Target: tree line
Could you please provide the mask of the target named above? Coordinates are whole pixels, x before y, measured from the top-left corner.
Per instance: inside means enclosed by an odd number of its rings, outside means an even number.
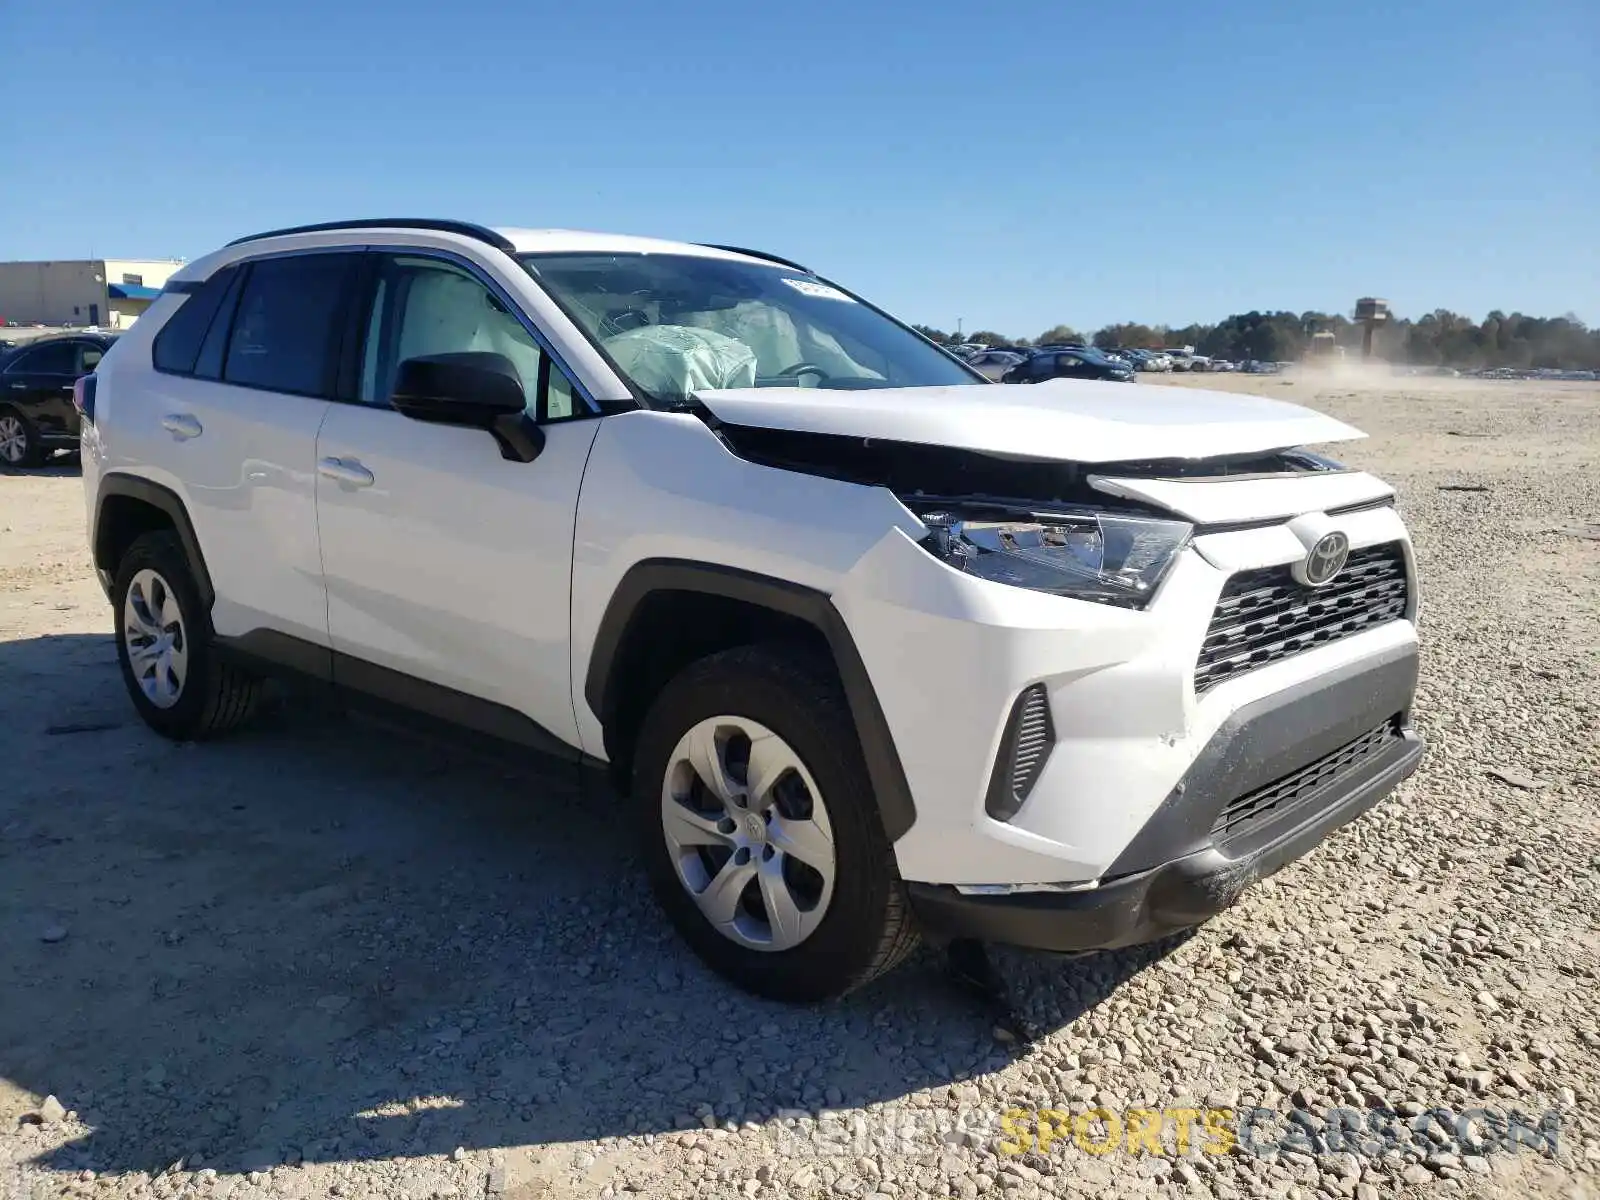
[[[1600,328],[1590,329],[1572,313],[1551,319],[1495,310],[1480,322],[1441,308],[1416,319],[1394,318],[1378,329],[1374,343],[1374,355],[1390,362],[1471,370],[1497,368],[1583,370],[1600,369]],[[1329,332],[1348,353],[1360,354],[1364,328],[1341,314],[1255,311],[1231,315],[1217,324],[1193,324],[1182,327],[1117,322],[1087,335],[1061,324],[1032,339],[1011,337],[988,329],[960,337],[926,326],[916,326],[925,335],[946,344],[964,341],[995,345],[1026,346],[1058,342],[1081,342],[1104,348],[1167,348],[1192,346],[1197,354],[1234,360],[1296,361],[1305,356],[1315,333]]]

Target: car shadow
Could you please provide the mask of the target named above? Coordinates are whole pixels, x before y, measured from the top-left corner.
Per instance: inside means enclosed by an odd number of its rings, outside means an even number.
[[[28,468],[15,468],[0,462],[0,476],[42,477],[47,478],[75,478],[81,476],[81,464],[77,451],[56,453],[40,466]]]
[[[660,917],[635,866],[631,819],[621,800],[569,777],[347,719],[318,698],[286,693],[254,727],[224,742],[176,746],[140,724],[123,692],[110,636],[59,635],[0,643],[0,762],[8,763],[0,820],[0,1077],[76,1111],[90,1131],[37,1160],[57,1170],[158,1171],[182,1157],[229,1173],[287,1162],[394,1158],[655,1132],[893,1099],[1002,1068],[1019,1049],[996,1041],[992,1014],[947,982],[938,955],[926,950],[893,975],[839,1003],[795,1008],[743,995],[699,965]],[[1064,1025],[1082,1018],[1165,950],[1162,946],[1072,960],[1028,959],[1025,1004]]]

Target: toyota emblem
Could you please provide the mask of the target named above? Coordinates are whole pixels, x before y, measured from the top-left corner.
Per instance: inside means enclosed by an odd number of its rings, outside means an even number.
[[[1296,573],[1304,584],[1314,587],[1321,587],[1332,581],[1345,566],[1350,549],[1348,536],[1344,532],[1335,531],[1324,535],[1315,542]]]

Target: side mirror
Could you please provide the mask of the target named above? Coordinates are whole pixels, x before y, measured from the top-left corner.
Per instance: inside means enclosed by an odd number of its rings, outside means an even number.
[[[515,367],[506,356],[493,352],[470,351],[419,356],[400,362],[389,403],[397,412],[418,421],[483,429],[494,437],[505,459],[530,463],[544,448],[543,430],[526,414],[526,395]]]

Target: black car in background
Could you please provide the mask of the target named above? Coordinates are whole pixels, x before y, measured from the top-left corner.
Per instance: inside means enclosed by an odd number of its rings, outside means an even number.
[[[73,385],[77,379],[92,372],[115,340],[116,335],[87,333],[39,338],[0,353],[0,466],[23,468],[40,465],[53,450],[76,450],[79,438],[79,416],[73,404]]]
[[[1036,383],[1047,379],[1062,378],[1133,382],[1135,378],[1134,368],[1129,363],[1111,359],[1090,348],[1046,349],[1038,351],[1006,372],[1000,381],[1004,383]]]

